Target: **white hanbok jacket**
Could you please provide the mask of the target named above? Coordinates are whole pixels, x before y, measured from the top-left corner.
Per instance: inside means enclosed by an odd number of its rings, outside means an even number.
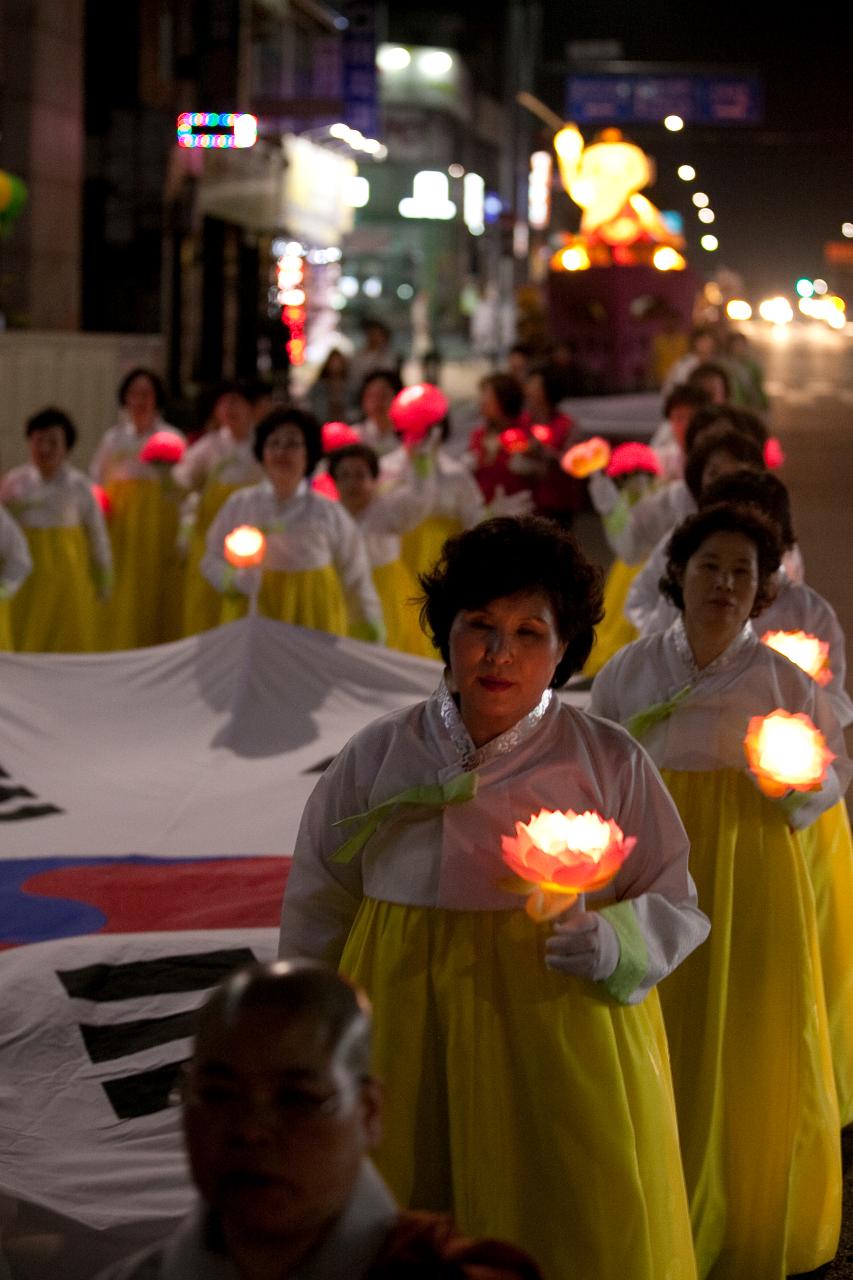
[[[26,539],[15,519],[0,505],[0,600],[11,598],[32,571],[32,561]]]
[[[631,507],[614,482],[601,471],[590,477],[589,492],[592,503],[601,516],[607,540],[615,555],[628,564],[639,564],[651,553],[657,543],[697,509],[695,500],[684,480],[675,480],[644,497]]]
[[[674,805],[646,752],[623,730],[565,705],[547,689],[538,707],[514,727],[477,750],[443,681],[429,700],[380,718],[354,736],[321,778],[304,810],[283,906],[280,953],[337,963],[363,898],[449,911],[502,911],[522,909],[523,899],[500,886],[508,871],[502,859],[501,835],[514,835],[516,821],[526,822],[542,808],[598,812],[638,839],[636,847],[608,886],[587,898],[588,904],[629,903],[647,950],[646,968],[626,1002],[636,1003],[706,937],[710,924],[697,905],[695,887],[688,871],[688,841]],[[334,853],[359,824],[334,825],[369,810],[413,786],[458,784],[463,774],[477,774],[477,794],[460,804],[400,804],[384,817],[358,854],[345,864],[333,860]]]
[[[787,814],[791,827],[807,827],[841,798],[853,774],[853,763],[847,758],[841,727],[828,697],[813,680],[791,661],[761,643],[750,621],[723,654],[700,671],[695,663],[680,616],[666,632],[639,639],[617,652],[599,672],[592,685],[590,712],[626,725],[633,716],[690,689],[668,716],[663,716],[642,735],[643,744],[659,769],[702,772],[728,768],[748,772],[744,743],[750,719],[782,709],[792,713],[803,712],[813,721],[837,756],[820,790],[804,794]]]
[[[24,528],[83,527],[88,540],[92,564],[98,581],[108,581],[112,572],[112,555],[110,541],[102,511],[93,493],[90,481],[83,473],[66,462],[61,465],[50,481],[45,481],[37,467],[32,464],[23,465],[7,473],[0,485],[0,497]]]

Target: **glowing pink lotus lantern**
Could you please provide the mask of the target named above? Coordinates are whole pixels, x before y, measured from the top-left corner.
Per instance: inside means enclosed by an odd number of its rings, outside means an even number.
[[[530,430],[531,435],[541,444],[546,447],[552,447],[555,443],[555,433],[552,427],[546,424],[537,424],[531,425]]]
[[[560,465],[564,471],[576,478],[581,479],[607,467],[611,457],[611,448],[602,437],[595,436],[572,447],[563,455]]]
[[[140,461],[165,465],[172,465],[180,461],[186,448],[186,443],[183,437],[172,431],[166,430],[160,430],[153,433],[145,442],[140,450],[139,455]]]
[[[345,423],[336,421],[325,423],[322,428],[322,448],[325,453],[330,453],[351,444],[360,443],[359,433],[352,427]]]
[[[829,644],[815,636],[798,629],[798,631],[767,631],[761,637],[761,642],[771,648],[781,653],[796,664],[821,686],[827,685],[832,680],[832,672],[828,664],[829,652]]]
[[[523,452],[527,450],[530,443],[530,439],[527,433],[523,428],[517,427],[510,427],[500,433],[500,442],[505,451],[511,454],[515,454]]]
[[[662,466],[657,454],[650,446],[637,442],[625,442],[615,447],[606,468],[606,474],[614,480],[638,472],[643,472],[655,476],[662,474]]]
[[[312,489],[326,498],[332,501],[340,501],[340,496],[336,484],[331,475],[326,472],[321,472],[312,476],[310,483]]]
[[[258,567],[263,563],[266,547],[266,538],[260,529],[252,526],[243,525],[235,528],[224,538],[224,555],[229,564],[238,569]]]
[[[422,382],[402,389],[394,398],[389,410],[389,414],[394,425],[401,434],[404,444],[411,446],[421,441],[432,427],[442,421],[449,409],[449,402],[443,393],[433,384]]]
[[[105,518],[109,518],[112,508],[112,504],[108,495],[102,486],[92,483],[91,488],[93,495]]]
[[[778,798],[790,791],[807,792],[820,789],[835,755],[828,748],[824,737],[807,715],[778,709],[765,717],[757,716],[750,720],[744,746],[748,765],[761,791],[769,797]]]
[[[785,461],[785,454],[778,439],[774,437],[769,437],[764,444],[763,452],[763,456],[766,467],[770,470],[780,467]]]
[[[517,877],[504,883],[505,889],[526,895],[526,913],[536,921],[548,920],[562,913],[576,901],[578,895],[601,888],[613,878],[636,844],[635,837],[626,837],[615,822],[590,811],[579,814],[572,810],[564,812],[543,809],[526,823],[516,822],[514,836],[502,836],[503,860]]]

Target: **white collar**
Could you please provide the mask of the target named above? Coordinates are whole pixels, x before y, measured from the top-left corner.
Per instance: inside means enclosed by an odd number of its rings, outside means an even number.
[[[554,693],[551,688],[546,688],[536,707],[514,725],[479,748],[473,742],[444,677],[432,697],[438,699],[440,718],[456,750],[463,768],[467,772],[474,770],[494,758],[512,751],[530,736],[537,727],[553,701]]]

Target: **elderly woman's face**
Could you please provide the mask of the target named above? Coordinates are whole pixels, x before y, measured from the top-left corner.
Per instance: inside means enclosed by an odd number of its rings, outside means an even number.
[[[686,622],[709,630],[730,632],[733,639],[750,616],[758,587],[758,559],[756,546],[750,538],[736,531],[720,530],[708,536],[688,561],[683,574],[682,589]]]
[[[454,618],[449,637],[450,669],[458,692],[462,717],[476,745],[480,745],[510,728],[536,707],[545,689],[549,686],[567,645],[560,637],[552,603],[544,592],[534,591],[496,598],[478,609],[462,610]]]

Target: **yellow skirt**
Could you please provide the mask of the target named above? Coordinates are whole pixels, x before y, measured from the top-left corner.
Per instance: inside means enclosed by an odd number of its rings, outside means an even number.
[[[819,943],[834,1071],[842,1126],[853,1123],[853,845],[847,808],[843,800],[798,834],[815,897]]]
[[[183,572],[176,545],[179,519],[178,496],[168,476],[149,479],[112,481],[105,486],[111,505],[109,525],[114,560],[115,578],[112,598],[103,611],[101,631],[103,649],[127,649],[152,645],[179,637]]]
[[[459,520],[447,517],[431,516],[401,538],[401,551],[402,559],[416,578],[422,573],[430,572],[440,558],[444,543],[447,538],[462,532],[464,526]]]
[[[831,1059],[814,898],[801,845],[774,804],[760,795],[745,773],[730,769],[708,772],[661,771],[691,840],[690,862],[700,905],[713,922],[710,937],[659,986],[669,1041],[683,1155],[700,1276],[718,1280],[777,1280],[816,1268],[834,1257],[840,1231],[841,1179],[838,1108]]]
[[[266,617],[338,635],[346,635],[348,628],[347,612],[341,585],[334,567],[329,565],[317,569],[294,571],[264,571],[258,599],[258,612]],[[247,615],[249,605],[246,596],[221,597],[220,622],[225,623]]]
[[[14,648],[12,635],[10,609],[10,600],[0,600],[0,651],[10,651]]]
[[[362,903],[342,957],[341,970],[368,991],[374,1006],[375,1069],[388,1086],[385,1134],[376,1162],[404,1206],[451,1212],[464,1234],[504,1238],[530,1251],[549,1280],[692,1280],[695,1271],[664,1031],[656,993],[637,1006],[616,1005],[593,984],[555,974],[544,966],[544,943],[551,929],[535,925],[523,911],[458,912],[402,906],[367,899]]]
[[[24,530],[33,562],[33,570],[9,603],[13,647],[20,652],[93,652],[96,647],[96,625],[100,607],[92,578],[90,550],[85,529],[81,526],[44,528],[28,528]]]
[[[406,565],[400,559],[373,568],[373,580],[382,606],[387,636],[386,642],[388,647],[424,657],[437,658],[438,654],[420,627],[419,618],[419,605],[410,602],[421,594],[420,588]]]
[[[596,630],[595,644],[583,669],[583,674],[590,677],[594,676],[616,652],[637,638],[638,632],[625,616],[623,611],[630,586],[643,564],[629,565],[617,558],[611,566],[606,579],[604,594],[604,618]]]
[[[219,625],[222,606],[221,596],[200,572],[200,565],[206,549],[206,534],[213,520],[226,499],[240,487],[214,482],[207,485],[202,492],[186,560],[183,592],[181,632],[183,636],[194,635]]]

